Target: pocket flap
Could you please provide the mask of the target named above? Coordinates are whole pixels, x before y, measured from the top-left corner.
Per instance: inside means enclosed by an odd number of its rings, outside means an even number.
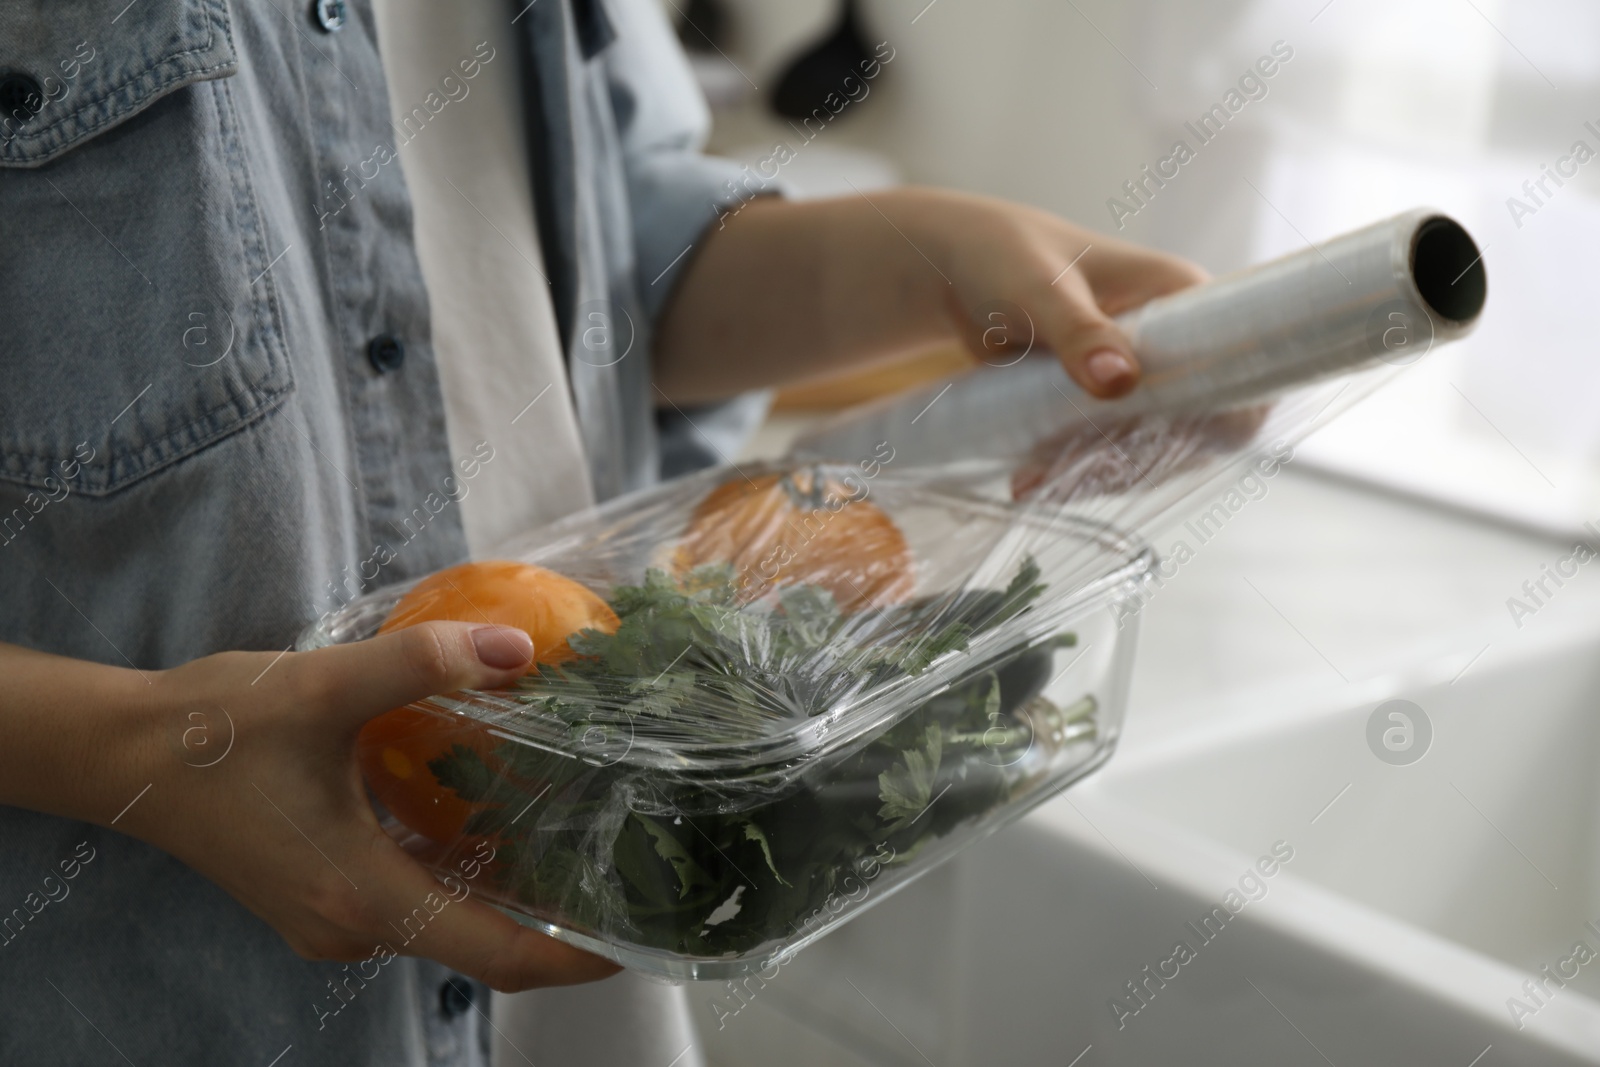
[[[79,143],[131,117],[165,94],[195,81],[226,76],[238,70],[226,0],[133,0],[125,6],[72,4],[42,0],[25,0],[0,6],[0,166],[34,167],[53,159]]]

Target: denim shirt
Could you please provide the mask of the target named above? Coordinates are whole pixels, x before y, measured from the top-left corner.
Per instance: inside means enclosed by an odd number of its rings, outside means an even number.
[[[413,578],[466,555],[456,498],[477,457],[450,455],[397,141],[427,134],[486,57],[466,54],[394,128],[368,1],[153,0],[95,5],[23,0],[0,8],[0,640],[85,659],[156,670],[224,649],[285,650],[305,624],[367,587]],[[352,994],[342,965],[306,962],[228,895],[166,854],[112,830],[0,806],[0,1063],[261,1064],[477,1064],[485,1061],[485,991],[430,963],[398,959]],[[709,119],[655,0],[541,0],[506,6],[521,33],[539,224],[557,312],[598,497],[611,496],[656,478],[659,452],[648,359],[650,330],[698,238],[721,209],[748,194],[734,165],[700,155]],[[598,309],[635,332],[631,354],[619,361],[580,358],[577,325]]]

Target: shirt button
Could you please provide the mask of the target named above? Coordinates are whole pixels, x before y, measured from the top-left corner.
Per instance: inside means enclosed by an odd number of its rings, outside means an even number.
[[[404,345],[398,338],[388,334],[380,334],[369,341],[367,348],[368,357],[374,368],[380,373],[387,373],[400,369],[405,359]]]
[[[461,978],[450,978],[440,987],[440,1010],[447,1019],[454,1019],[464,1014],[472,1008],[474,1003],[474,992],[470,983]]]
[[[313,10],[316,21],[324,31],[331,33],[337,32],[342,29],[346,21],[347,9],[345,0],[314,0]]]
[[[0,123],[25,124],[40,112],[44,105],[44,96],[39,84],[32,76],[18,72],[10,72],[0,75]]]

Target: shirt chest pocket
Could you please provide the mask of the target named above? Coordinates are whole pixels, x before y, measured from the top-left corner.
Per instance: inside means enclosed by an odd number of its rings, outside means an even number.
[[[256,200],[233,94],[237,58],[225,0],[142,0],[126,7],[23,0],[0,10],[0,317],[0,479],[45,491],[103,495],[117,491],[248,426],[280,404],[293,388],[272,268],[287,249],[274,247]]]

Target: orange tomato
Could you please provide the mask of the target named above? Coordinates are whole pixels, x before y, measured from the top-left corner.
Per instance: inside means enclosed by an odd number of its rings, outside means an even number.
[[[576,657],[566,639],[586,627],[614,633],[620,622],[604,601],[580,584],[544,568],[515,562],[490,561],[465,563],[443,570],[417,584],[400,600],[379,629],[380,635],[426,621],[459,621],[514,626],[527,632],[534,642],[535,656],[529,674],[541,664],[553,665]],[[427,765],[461,744],[490,762],[495,741],[481,724],[467,718],[448,718],[410,707],[392,710],[368,722],[358,738],[358,759],[372,793],[407,827],[435,841],[449,844],[462,834],[467,820],[479,808],[440,784]]]
[[[865,497],[865,482],[853,487],[812,467],[781,473],[769,473],[750,479],[736,477],[714,489],[696,508],[673,556],[673,568],[681,575],[700,565],[731,562],[743,588],[760,592],[769,588],[812,583],[829,591],[843,612],[905,601],[914,590],[914,563],[904,535],[887,514]]]
[[[575,657],[566,639],[586,627],[613,633],[620,622],[607,604],[583,585],[542,567],[509,561],[466,562],[436,573],[413,587],[397,604],[378,631],[380,635],[421,622],[439,620],[498,624],[515,627],[526,631],[534,642],[535,654],[530,673],[540,664],[556,664]]]
[[[434,713],[407,707],[395,709],[368,722],[358,738],[358,759],[369,788],[399,821],[410,829],[444,845],[459,839],[470,816],[480,809],[440,784],[427,764],[461,744],[472,749],[488,761],[495,742],[482,725],[470,719],[446,719]]]

